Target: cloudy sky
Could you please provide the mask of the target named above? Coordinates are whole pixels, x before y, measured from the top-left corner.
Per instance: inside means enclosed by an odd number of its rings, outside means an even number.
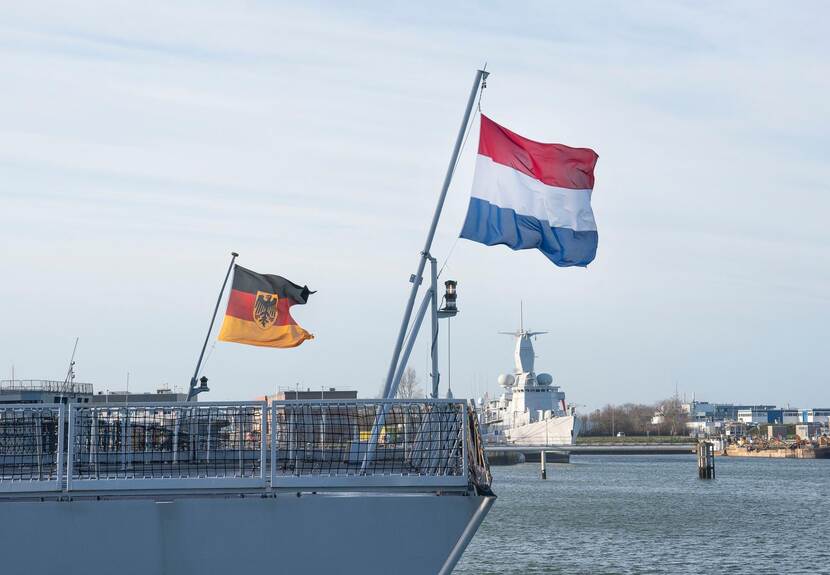
[[[77,378],[107,389],[142,390],[188,383],[231,250],[247,268],[286,276],[319,292],[293,316],[318,338],[292,351],[218,343],[208,347],[212,399],[247,399],[282,386],[354,388],[363,396],[375,396],[385,374],[407,293],[475,70],[485,62],[492,73],[481,106],[491,118],[532,139],[594,148],[599,155],[593,203],[600,235],[599,255],[589,269],[560,269],[536,251],[518,252],[456,240],[468,201],[478,129],[476,118],[453,183],[433,250],[459,285],[461,314],[452,323],[452,387],[457,397],[495,393],[497,375],[512,368],[512,341],[496,332],[518,327],[520,299],[525,302],[526,326],[551,332],[536,341],[537,369],[550,372],[572,402],[591,408],[610,402],[655,401],[675,392],[713,401],[830,406],[830,184],[830,83],[827,3],[726,2],[434,3],[381,2],[346,8],[346,3],[204,2],[154,3],[21,3],[0,24],[0,378],[63,378],[75,336],[79,337]],[[420,340],[411,364],[426,379],[428,351]],[[442,373],[447,376],[446,326],[442,326]]]

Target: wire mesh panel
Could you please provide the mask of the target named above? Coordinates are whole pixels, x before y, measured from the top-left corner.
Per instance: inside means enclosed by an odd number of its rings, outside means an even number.
[[[467,406],[468,428],[467,450],[468,470],[470,477],[470,482],[476,487],[479,492],[488,494],[492,493],[491,489],[492,477],[489,464],[481,437],[477,414],[473,405]]]
[[[57,489],[60,487],[63,440],[63,408],[59,405],[0,405],[0,492],[9,491],[33,491]]]
[[[379,478],[465,478],[464,450],[465,408],[463,401],[341,401],[331,400],[318,402],[296,401],[274,402],[273,408],[275,444],[272,452],[274,459],[272,484],[277,485],[286,478]]]
[[[103,483],[121,480],[153,480],[147,487],[155,486],[162,480],[175,487],[175,481],[186,480],[188,485],[210,487],[218,483],[204,480],[264,480],[263,470],[264,450],[263,424],[266,420],[264,402],[230,403],[141,404],[126,406],[85,406],[72,408],[69,475],[72,488],[108,488]]]

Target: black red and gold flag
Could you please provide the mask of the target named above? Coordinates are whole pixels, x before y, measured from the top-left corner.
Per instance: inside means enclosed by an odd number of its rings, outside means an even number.
[[[300,286],[280,276],[259,274],[235,264],[233,283],[223,324],[218,337],[219,340],[268,347],[290,348],[295,347],[314,336],[298,325],[289,312],[292,305],[305,304],[312,293],[307,286]]]

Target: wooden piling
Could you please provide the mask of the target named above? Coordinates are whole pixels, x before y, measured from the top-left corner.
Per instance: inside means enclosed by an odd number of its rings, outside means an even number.
[[[698,443],[697,448],[697,453],[699,477],[701,479],[715,479],[714,454],[714,445],[710,442],[703,441]]]
[[[541,479],[546,480],[546,453],[543,449],[540,454],[541,468]]]

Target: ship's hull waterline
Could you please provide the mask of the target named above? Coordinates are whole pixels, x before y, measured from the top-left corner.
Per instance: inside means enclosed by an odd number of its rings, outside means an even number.
[[[508,443],[516,445],[574,445],[580,429],[580,420],[574,416],[560,416],[534,422],[524,425],[506,428],[502,432]]]
[[[338,493],[316,494],[280,493],[276,496],[251,495],[174,497],[85,498],[68,501],[8,501],[1,504],[0,545],[5,573],[25,573],[33,575],[112,575],[152,574],[167,575],[254,573],[384,573],[417,574],[450,572],[496,497],[472,495]]]

